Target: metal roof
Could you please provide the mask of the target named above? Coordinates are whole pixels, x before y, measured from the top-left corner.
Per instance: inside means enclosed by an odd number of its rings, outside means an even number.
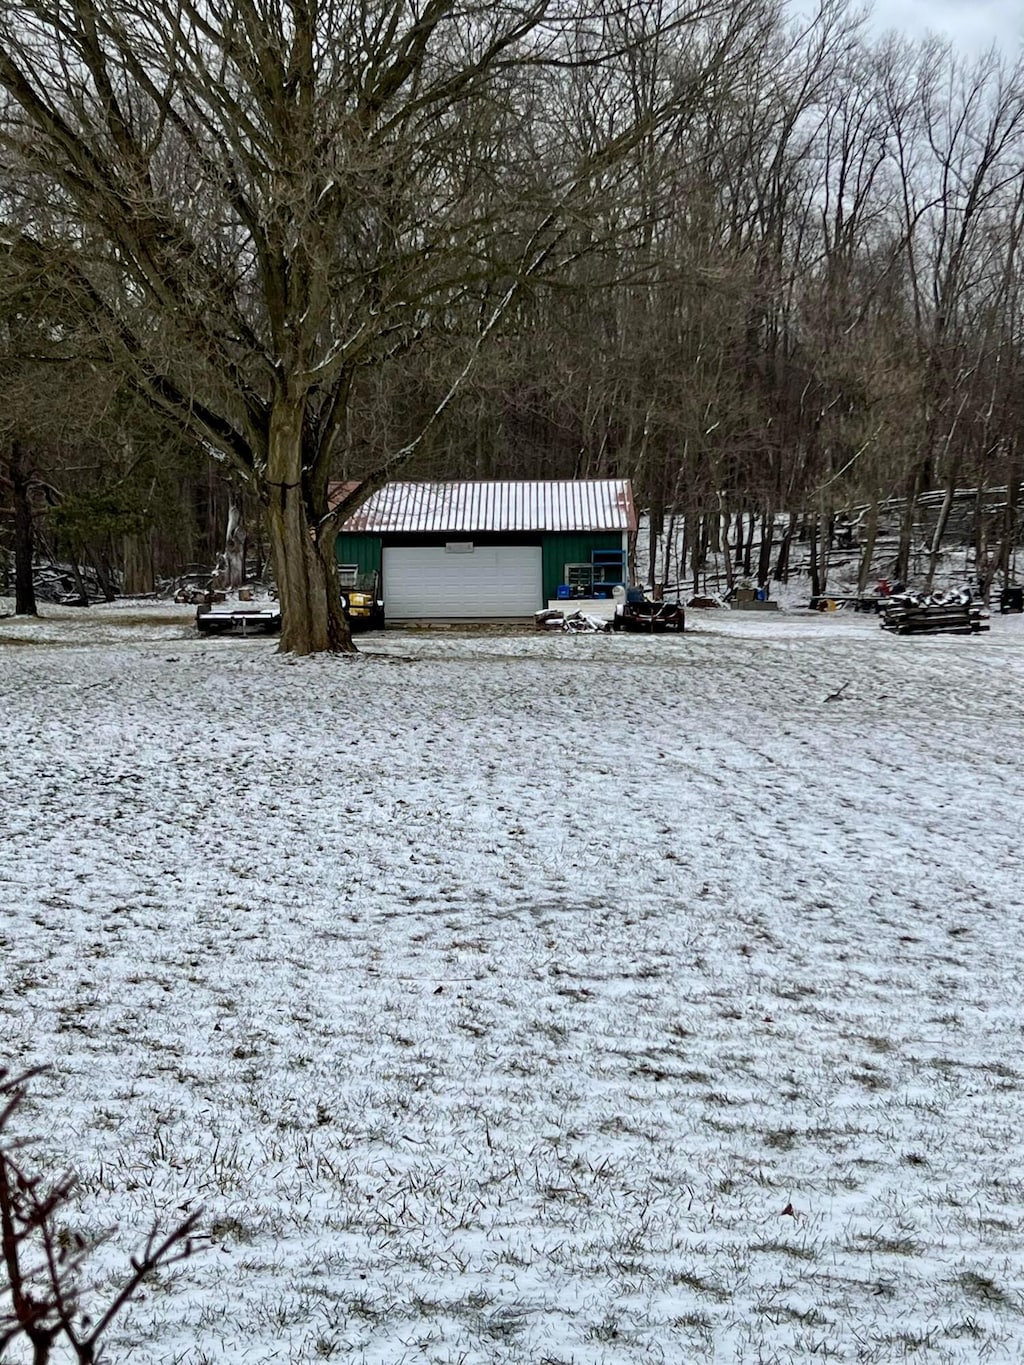
[[[618,480],[558,480],[524,481],[392,482],[370,497],[340,528],[341,532],[409,534],[414,533],[479,533],[635,531],[636,519],[630,481]],[[338,496],[352,490],[352,484],[337,487]]]

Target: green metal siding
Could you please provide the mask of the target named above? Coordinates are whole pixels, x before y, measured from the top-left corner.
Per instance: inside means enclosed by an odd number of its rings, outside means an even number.
[[[589,563],[594,549],[621,549],[623,545],[623,533],[614,531],[597,533],[552,533],[541,536],[544,602],[555,599],[558,585],[563,582],[564,564],[569,563]],[[382,570],[382,537],[363,533],[341,533],[336,540],[336,556],[339,564],[356,564],[360,573]],[[532,539],[521,535],[491,535],[487,539],[502,543],[516,543]]]
[[[623,549],[623,532],[604,532],[600,533],[568,533],[551,534],[543,536],[543,577],[545,601],[555,599],[558,585],[563,582],[564,564],[569,563],[589,563],[592,551],[596,549]]]
[[[382,537],[360,533],[342,533],[336,537],[336,559],[339,564],[356,564],[360,573],[380,572],[382,567]]]

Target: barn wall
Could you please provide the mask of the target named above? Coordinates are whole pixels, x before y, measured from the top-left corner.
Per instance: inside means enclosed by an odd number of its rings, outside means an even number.
[[[591,552],[596,549],[621,549],[623,545],[623,533],[618,531],[606,532],[585,532],[548,534],[543,537],[544,592],[546,600],[553,600],[556,596],[558,585],[563,582],[564,564],[569,563],[590,563]]]
[[[360,533],[343,533],[336,537],[336,559],[339,564],[356,564],[360,573],[380,572],[382,564],[382,537]]]

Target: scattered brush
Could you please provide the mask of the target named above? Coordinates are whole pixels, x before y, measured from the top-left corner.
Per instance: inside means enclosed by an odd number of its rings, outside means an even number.
[[[33,1365],[47,1365],[59,1344],[69,1348],[78,1365],[89,1365],[97,1359],[100,1339],[146,1280],[159,1271],[191,1257],[195,1248],[192,1238],[200,1215],[198,1210],[164,1235],[155,1227],[139,1253],[130,1259],[131,1272],[108,1306],[94,1317],[83,1309],[80,1296],[80,1272],[95,1244],[67,1231],[59,1222],[76,1189],[76,1178],[66,1174],[49,1186],[27,1169],[20,1158],[27,1142],[10,1134],[11,1123],[26,1098],[28,1083],[39,1069],[14,1076],[0,1068],[0,1360],[12,1343],[21,1338],[31,1346]]]

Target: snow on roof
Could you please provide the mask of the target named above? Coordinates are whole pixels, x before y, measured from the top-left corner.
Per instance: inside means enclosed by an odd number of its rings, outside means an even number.
[[[630,482],[622,479],[592,480],[393,482],[370,497],[340,528],[342,532],[387,533],[552,532],[635,531],[636,519]],[[339,497],[356,485],[337,485],[332,494]]]

